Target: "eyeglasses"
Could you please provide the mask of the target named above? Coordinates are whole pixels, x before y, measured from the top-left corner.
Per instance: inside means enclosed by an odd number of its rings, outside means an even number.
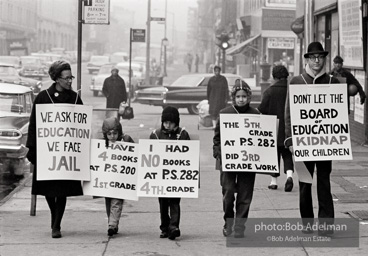
[[[322,55],[317,56],[311,55],[309,57],[310,61],[311,59],[314,63],[317,59],[320,60],[324,60],[326,56]]]
[[[71,77],[59,77],[59,78],[64,80],[65,81],[74,81],[72,80],[76,78],[73,76],[69,76]]]

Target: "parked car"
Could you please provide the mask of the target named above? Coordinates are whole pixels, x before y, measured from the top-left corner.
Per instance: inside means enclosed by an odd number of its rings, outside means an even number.
[[[0,82],[10,84],[15,84],[24,86],[28,87],[32,90],[34,94],[38,94],[40,91],[42,87],[42,82],[31,78],[28,78],[19,76],[18,72],[14,66],[12,65],[0,63]]]
[[[53,53],[31,53],[31,56],[34,56],[40,58],[43,65],[48,69],[50,67],[52,63],[58,60],[63,60],[62,55]]]
[[[21,56],[21,59],[22,67],[19,72],[19,75],[25,77],[35,78],[36,79],[41,80],[46,77],[48,77],[48,70],[46,66],[42,61],[40,57],[34,56]]]
[[[91,56],[90,60],[87,64],[87,69],[90,74],[94,73],[92,72],[98,72],[102,65],[109,64],[110,62],[109,56],[97,55],[93,55],[95,56]]]
[[[8,86],[9,84],[0,82],[0,160],[4,169],[17,176],[21,176],[24,174],[24,170],[26,166],[26,155],[29,150],[25,147],[28,135],[29,118],[31,113],[34,95],[31,89],[23,86],[17,85]]]
[[[142,65],[142,64],[135,62],[131,62],[132,77],[133,77],[139,81],[141,83],[144,81],[145,77],[145,66]],[[121,63],[117,63],[116,66],[119,70],[124,70],[128,72],[129,70],[129,62],[119,62]]]
[[[19,56],[0,56],[0,59],[1,63],[4,63],[12,65],[18,70],[20,70],[21,66],[21,60]]]
[[[136,91],[135,100],[138,103],[164,107],[168,105],[174,106],[178,108],[187,108],[190,114],[198,114],[198,110],[197,105],[203,100],[207,99],[207,87],[209,79],[214,75],[212,74],[205,73],[203,74],[192,74],[184,75],[180,77],[170,85],[143,89]],[[252,106],[258,106],[261,99],[261,91],[260,87],[256,87],[255,84],[249,84],[252,89]],[[234,83],[236,79],[242,79],[242,77],[237,75],[224,73],[226,74],[221,74],[227,79],[229,87],[229,94]],[[229,104],[230,100],[230,94],[229,97]]]
[[[103,85],[104,81],[107,77],[111,76],[111,70],[114,65],[112,64],[106,64],[101,67],[97,75],[92,77],[91,80],[90,90],[93,91],[93,94],[96,98],[100,92],[102,92]],[[124,70],[124,69],[120,70],[119,68],[119,76],[122,77],[125,83],[126,87],[127,93],[129,93],[129,75],[128,70]],[[133,86],[131,95],[132,97],[134,96],[134,92],[138,89],[138,81],[133,76],[131,80],[132,86]]]
[[[125,52],[117,52],[113,53],[110,57],[110,62],[116,64],[120,62],[125,62],[129,61],[129,57],[127,53]]]

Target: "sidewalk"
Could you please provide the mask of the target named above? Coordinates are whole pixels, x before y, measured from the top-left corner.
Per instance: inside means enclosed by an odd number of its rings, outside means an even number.
[[[219,182],[219,173],[213,169],[214,161],[209,151],[211,147],[213,132],[206,130],[198,130],[201,143],[201,173],[201,185],[199,199],[182,199],[181,207],[182,211],[181,220],[181,226],[182,236],[174,241],[159,238],[159,217],[158,200],[154,198],[142,198],[138,201],[125,201],[118,235],[108,239],[104,199],[93,199],[89,196],[76,197],[68,198],[67,205],[62,224],[62,239],[51,239],[50,218],[50,213],[44,197],[38,195],[36,216],[30,216],[31,179],[20,185],[4,202],[0,202],[0,256],[27,255],[75,255],[87,256],[114,255],[274,255],[366,255],[368,248],[368,209],[367,205],[368,197],[368,148],[357,144],[353,142],[353,161],[337,161],[333,163],[332,184],[332,190],[335,200],[335,212],[336,218],[366,218],[360,222],[360,246],[351,248],[307,247],[301,246],[288,248],[266,247],[244,247],[232,248],[226,247],[226,240],[222,234],[222,197]],[[274,191],[267,188],[270,178],[266,175],[257,175],[254,194],[249,218],[299,218],[298,193],[297,175],[294,176],[294,189],[289,194],[283,191],[285,176],[281,175],[279,179],[279,189]],[[313,187],[316,217],[317,213],[316,183]],[[182,120],[193,120],[193,116],[187,115],[182,115]],[[255,240],[253,236],[247,236],[246,239]],[[130,124],[135,126],[134,122],[141,122],[135,119]]]

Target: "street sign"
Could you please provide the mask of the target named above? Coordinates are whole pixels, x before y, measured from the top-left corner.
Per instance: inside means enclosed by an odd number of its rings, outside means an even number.
[[[132,42],[145,42],[145,29],[132,29]]]
[[[110,12],[110,0],[86,0],[88,1],[84,1],[84,12],[83,23],[86,24],[100,24],[107,25],[111,22],[109,22]]]
[[[151,17],[151,21],[159,21],[164,22],[165,20],[165,18],[157,17]]]

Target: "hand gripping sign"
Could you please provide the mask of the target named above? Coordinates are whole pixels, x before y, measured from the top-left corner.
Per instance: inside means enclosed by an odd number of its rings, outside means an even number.
[[[121,142],[109,143],[109,148],[106,148],[104,140],[91,139],[91,159],[90,163],[91,177],[91,181],[83,183],[83,191],[85,195],[89,195],[107,197],[134,200],[138,200],[136,188],[138,169],[137,171],[138,163],[138,145],[133,143]]]
[[[139,164],[138,183],[137,188],[139,197],[171,197],[198,198],[199,170],[199,141],[191,140],[139,140]]]
[[[92,106],[82,105],[60,104],[38,104],[36,107],[36,123],[37,145],[37,180],[90,180],[89,161],[92,114]]]
[[[242,172],[252,172],[272,174],[273,173],[279,173],[277,154],[277,131],[276,133],[277,121],[276,116],[266,115],[236,114],[220,114],[221,155],[222,169],[223,171]]]
[[[298,84],[296,85],[290,85],[289,90],[290,112],[292,137],[295,161],[312,161],[335,160],[351,160],[352,156],[348,115],[347,94],[347,84]]]

